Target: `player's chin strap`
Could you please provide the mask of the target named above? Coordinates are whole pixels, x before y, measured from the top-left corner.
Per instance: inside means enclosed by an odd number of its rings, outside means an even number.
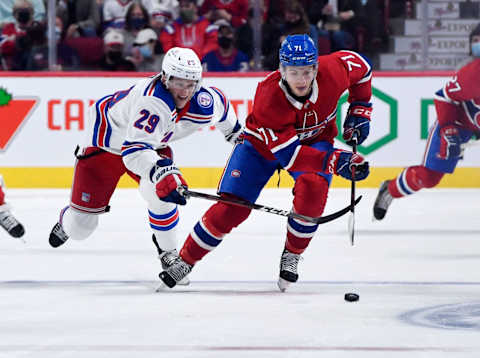
[[[352,207],[352,204],[332,214],[320,217],[310,217],[293,212],[279,209],[232,198],[224,197],[193,191],[190,190],[183,186],[179,186],[177,190],[181,195],[188,199],[190,197],[194,197],[212,201],[222,202],[257,210],[269,213],[292,218],[316,224],[323,224],[334,220],[344,215],[350,211]],[[360,196],[355,200],[354,205],[358,204],[362,198],[362,196]]]

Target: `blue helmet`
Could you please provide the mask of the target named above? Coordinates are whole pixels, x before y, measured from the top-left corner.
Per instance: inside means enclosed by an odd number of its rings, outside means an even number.
[[[317,47],[311,37],[305,34],[298,34],[296,35],[289,35],[282,43],[279,52],[280,63],[285,66],[301,66],[316,65],[318,56],[318,52]]]

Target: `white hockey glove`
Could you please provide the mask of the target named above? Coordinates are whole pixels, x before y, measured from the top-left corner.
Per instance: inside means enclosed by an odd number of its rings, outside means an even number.
[[[243,128],[237,119],[237,121],[231,133],[225,136],[226,141],[227,141],[233,145],[237,144],[242,143],[244,138],[243,133]]]

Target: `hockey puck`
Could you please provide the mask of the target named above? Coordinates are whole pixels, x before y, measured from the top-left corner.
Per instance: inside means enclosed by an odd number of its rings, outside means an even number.
[[[350,302],[354,302],[359,300],[359,295],[355,293],[345,293],[344,298],[346,301]]]

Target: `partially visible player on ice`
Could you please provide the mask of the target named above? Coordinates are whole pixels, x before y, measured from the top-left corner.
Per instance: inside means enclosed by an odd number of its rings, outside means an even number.
[[[179,185],[187,185],[179,170],[175,165],[169,143],[192,134],[201,128],[214,125],[224,134],[226,140],[234,144],[243,130],[228,100],[218,88],[201,86],[202,66],[196,54],[190,49],[176,47],[169,50],[163,60],[161,73],[140,81],[128,89],[101,98],[90,109],[86,143],[77,151],[70,204],[61,210],[59,221],[54,225],[49,238],[50,246],[57,247],[62,245],[70,238],[80,240],[89,237],[98,226],[99,215],[109,211],[109,201],[121,176],[126,173],[139,183],[139,191],[147,203],[149,224],[153,232],[153,240],[157,248],[163,269],[167,268],[177,254],[176,226],[179,220],[177,205],[184,205],[187,201],[176,190]]]
[[[472,57],[459,69],[451,80],[441,89],[436,92],[434,100],[437,118],[430,130],[423,161],[420,165],[406,167],[396,178],[382,182],[374,204],[373,213],[375,219],[382,220],[385,216],[389,207],[393,200],[411,195],[424,188],[434,188],[446,173],[453,173],[459,161],[462,157],[465,144],[474,136],[478,139],[480,135],[480,23],[470,34],[471,53]]]
[[[11,236],[15,238],[19,238],[23,236],[25,232],[23,225],[16,219],[11,212],[11,208],[9,204],[5,200],[5,184],[2,176],[0,174],[0,226],[6,230]]]
[[[293,212],[317,218],[323,213],[331,180],[333,173],[352,180],[352,166],[356,167],[355,180],[363,180],[369,175],[369,167],[364,158],[351,152],[335,148],[332,143],[337,134],[336,117],[338,100],[345,90],[349,90],[350,106],[344,124],[343,136],[350,145],[355,131],[360,144],[368,137],[372,107],[369,102],[371,95],[371,68],[367,61],[358,54],[351,51],[341,51],[318,58],[316,45],[308,35],[291,35],[282,43],[280,51],[280,68],[265,78],[257,87],[252,113],[247,117],[244,142],[236,145],[227,163],[217,191],[223,197],[240,199],[253,204],[269,179],[279,167],[287,170],[295,181],[294,189]],[[230,231],[246,220],[250,213],[251,209],[217,201],[201,218],[188,236],[175,263],[159,274],[165,286],[172,287],[189,274],[196,263],[218,246]],[[290,283],[298,281],[297,264],[317,230],[318,225],[290,218],[287,223],[286,243],[280,259],[279,287],[283,292]]]

